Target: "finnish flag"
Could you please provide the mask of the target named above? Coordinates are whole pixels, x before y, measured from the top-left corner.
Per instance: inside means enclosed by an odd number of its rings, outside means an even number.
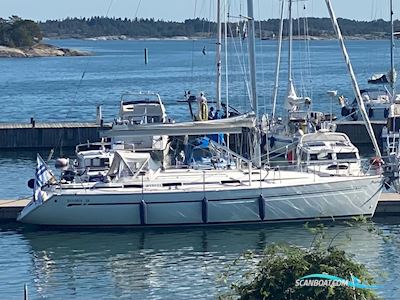
[[[55,178],[54,176],[48,168],[46,163],[43,160],[39,154],[37,154],[37,164],[35,176],[34,195],[34,201],[41,203],[45,200],[43,195],[44,193],[41,189],[43,186],[50,182],[55,182]]]

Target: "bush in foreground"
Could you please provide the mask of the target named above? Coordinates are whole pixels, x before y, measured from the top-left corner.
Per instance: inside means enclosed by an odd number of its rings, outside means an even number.
[[[287,245],[272,245],[267,247],[254,267],[242,274],[239,280],[231,284],[231,291],[219,297],[223,299],[237,299],[250,300],[255,299],[276,300],[380,300],[374,289],[364,289],[345,286],[324,286],[320,287],[296,286],[296,280],[311,274],[327,274],[346,279],[351,281],[351,276],[358,278],[362,284],[374,285],[374,280],[364,265],[360,264],[342,250],[336,247],[331,247],[332,241],[329,246],[324,248],[321,243],[325,236],[323,226],[319,226],[312,246],[308,249]],[[252,252],[248,252],[241,257],[249,267],[249,262],[253,264],[255,260]],[[222,276],[225,282],[233,275],[227,271]],[[234,264],[239,265],[238,260]]]

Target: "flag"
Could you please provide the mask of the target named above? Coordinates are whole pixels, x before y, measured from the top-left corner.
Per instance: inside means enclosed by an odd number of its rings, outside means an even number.
[[[43,160],[39,154],[37,154],[37,164],[35,176],[34,193],[34,201],[39,201],[37,202],[42,203],[44,199],[44,196],[42,191],[41,188],[49,182],[54,183],[56,180],[54,176],[48,168],[46,163]]]

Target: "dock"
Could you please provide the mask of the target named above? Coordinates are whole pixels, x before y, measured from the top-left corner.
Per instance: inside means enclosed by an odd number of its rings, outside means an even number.
[[[103,133],[112,128],[110,123],[97,122],[39,122],[31,119],[30,123],[8,123],[0,122],[0,150],[12,150],[16,149],[20,150],[37,149],[66,148],[74,149],[77,144],[85,143],[88,141],[94,142],[100,140]],[[363,121],[337,121],[336,123],[338,132],[342,132],[348,135],[351,141],[357,146],[367,151],[372,149],[372,144]],[[382,129],[385,125],[387,121],[371,121],[374,132],[379,141]]]
[[[16,218],[20,211],[29,203],[30,199],[31,198],[23,198],[25,199],[11,200],[0,200],[0,221],[11,221],[16,220]]]
[[[100,138],[100,131],[110,129],[111,125],[102,123],[98,124],[94,122],[37,122],[32,119],[30,123],[0,123],[0,150],[11,150],[16,149],[21,150],[51,148],[75,148],[76,144],[84,143],[88,141],[98,141]]]
[[[338,126],[337,127],[336,131],[344,133],[349,137],[352,143],[361,148],[364,149],[368,148],[373,149],[371,140],[367,131],[365,125],[363,121],[338,121],[334,123]],[[386,125],[387,121],[380,121],[372,120],[371,123],[375,136],[379,144],[382,130],[385,125]]]
[[[381,197],[378,204],[374,217],[381,218],[389,217],[398,216],[400,221],[400,194],[394,193],[382,193]],[[30,202],[30,198],[23,198],[25,199],[11,200],[0,200],[0,222],[11,222],[16,220],[17,216],[22,209]]]

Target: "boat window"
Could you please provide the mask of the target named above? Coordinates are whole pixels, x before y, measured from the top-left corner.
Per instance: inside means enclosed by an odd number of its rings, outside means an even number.
[[[323,142],[311,142],[307,144],[309,145],[307,146],[312,147],[321,147],[325,145]]]
[[[337,153],[336,155],[338,160],[347,159],[357,159],[357,157],[356,153],[352,152],[348,152],[350,153]]]
[[[148,116],[147,121],[149,123],[160,123],[160,117],[158,116]]]
[[[347,144],[343,142],[336,142],[335,145],[338,146],[343,146],[341,147],[346,146],[347,146]]]
[[[310,160],[313,161],[330,160],[332,160],[332,154],[330,153],[321,153],[317,154],[310,154]]]
[[[85,162],[84,160],[85,165],[83,166],[80,163],[79,166],[82,167],[86,166],[87,167],[98,169],[101,169],[108,168],[110,164],[109,159],[110,158],[94,158],[90,159],[85,159]]]

